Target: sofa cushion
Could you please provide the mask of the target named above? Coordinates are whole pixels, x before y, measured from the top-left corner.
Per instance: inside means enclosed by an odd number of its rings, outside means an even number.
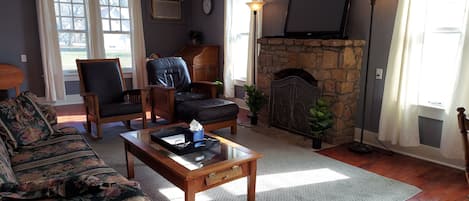
[[[208,98],[206,94],[201,93],[189,92],[179,92],[175,93],[175,98],[176,104],[178,104],[186,101],[199,100],[206,99]]]
[[[2,139],[0,139],[0,191],[10,191],[14,189],[18,184],[18,182],[14,173],[11,167],[10,158],[8,151]]]
[[[0,125],[4,127],[8,134],[16,140],[17,146],[21,146],[28,145],[47,138],[47,137],[53,133],[53,129],[34,100],[36,96],[29,92],[24,92],[14,100],[16,104],[14,104],[10,101],[0,103]]]

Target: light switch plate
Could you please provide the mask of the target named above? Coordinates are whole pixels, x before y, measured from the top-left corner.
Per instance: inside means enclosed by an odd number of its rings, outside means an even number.
[[[27,61],[27,55],[26,54],[22,54],[20,56],[21,58],[21,62],[26,63]]]
[[[376,76],[375,76],[377,80],[382,80],[383,78],[383,69],[381,68],[377,68],[376,71]]]

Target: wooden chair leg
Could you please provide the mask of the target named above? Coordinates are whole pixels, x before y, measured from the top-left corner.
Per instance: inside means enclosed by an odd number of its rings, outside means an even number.
[[[143,113],[142,118],[142,125],[143,129],[145,129],[147,125],[146,124],[147,119],[146,118],[146,113]]]
[[[465,175],[466,177],[466,181],[469,185],[469,172],[466,171]]]
[[[131,120],[127,120],[123,121],[124,124],[128,130],[131,130]]]
[[[232,135],[236,135],[237,133],[237,124],[235,121],[234,125],[233,123],[230,128],[231,132]]]
[[[151,121],[154,123],[156,123],[156,115],[153,110],[152,108],[151,113]]]
[[[90,133],[91,135],[91,121],[87,120],[85,127],[86,125],[86,129],[87,133]]]
[[[96,128],[97,132],[97,137],[96,135],[97,139],[102,139],[102,131],[101,124],[99,123],[96,124],[97,130]]]

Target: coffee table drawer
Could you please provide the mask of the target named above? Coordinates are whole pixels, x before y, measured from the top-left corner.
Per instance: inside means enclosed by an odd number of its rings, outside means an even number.
[[[206,186],[210,186],[222,184],[227,182],[247,175],[247,168],[248,168],[246,164],[242,164],[240,165],[236,165],[230,168],[211,173],[205,176],[205,184]]]

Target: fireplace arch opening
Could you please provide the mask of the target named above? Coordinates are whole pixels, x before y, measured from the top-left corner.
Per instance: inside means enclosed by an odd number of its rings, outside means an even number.
[[[318,87],[318,81],[310,74],[302,69],[297,69],[291,68],[282,70],[274,74],[274,78],[271,83],[270,109],[269,120],[269,125],[290,131],[308,137],[310,136],[309,115],[309,109],[315,104],[321,93]]]

